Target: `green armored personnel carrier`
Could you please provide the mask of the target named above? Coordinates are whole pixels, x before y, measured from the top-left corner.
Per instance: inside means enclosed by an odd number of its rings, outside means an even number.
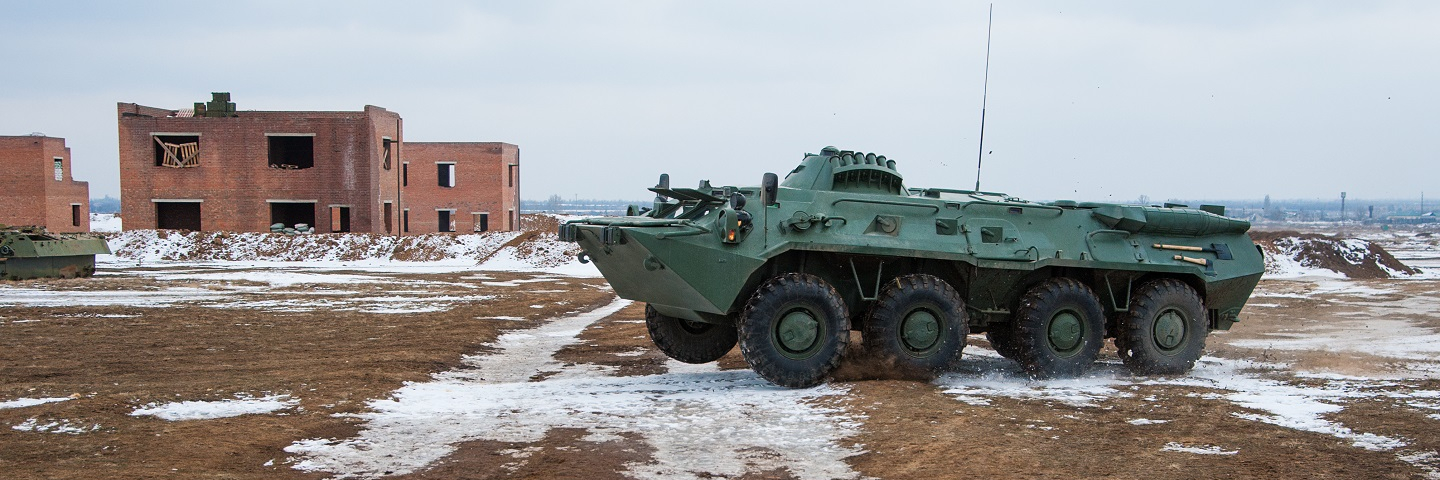
[[[95,255],[111,253],[104,239],[95,237],[71,235],[53,235],[38,227],[0,227],[0,280],[19,280],[41,278],[72,278],[93,276],[95,269]]]
[[[1148,206],[1062,201],[1035,203],[992,192],[906,187],[893,159],[828,147],[809,155],[782,180],[768,172],[759,186],[672,188],[662,174],[653,206],[631,208],[627,216],[584,219],[561,224],[558,235],[583,247],[582,261],[593,261],[620,297],[647,302],[646,318],[651,339],[663,352],[681,362],[702,363],[718,360],[738,343],[748,364],[765,379],[786,387],[808,387],[825,381],[842,359],[854,330],[859,330],[866,350],[900,375],[931,376],[955,367],[970,333],[984,333],[993,347],[1035,377],[1077,376],[1094,363],[1105,339],[1112,337],[1126,366],[1140,374],[1177,374],[1189,371],[1201,355],[1208,331],[1230,329],[1264,270],[1262,254],[1246,234],[1249,223],[1225,217],[1223,207]]]

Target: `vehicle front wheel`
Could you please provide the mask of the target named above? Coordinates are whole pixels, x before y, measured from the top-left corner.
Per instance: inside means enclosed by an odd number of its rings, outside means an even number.
[[[1096,359],[1103,343],[1104,333],[1103,310],[1098,298],[1089,287],[1075,280],[1066,278],[1052,278],[1033,287],[1022,297],[1014,319],[1014,346],[1016,350],[1016,359],[1031,377],[1043,378],[1076,376],[1087,370]]]
[[[683,363],[698,364],[709,363],[722,357],[737,344],[737,332],[734,326],[697,322],[675,318],[658,313],[653,307],[647,304],[645,310],[646,325],[650,336],[654,344],[669,357]]]
[[[766,380],[781,386],[796,388],[810,387],[824,382],[838,365],[848,345],[850,326],[848,309],[835,289],[819,277],[806,274],[790,273],[775,277],[761,285],[748,301],[740,320],[739,343],[745,359],[751,368]]]
[[[943,280],[931,275],[917,274],[900,277],[887,285],[878,298],[864,326],[863,339],[865,348],[896,373],[909,377],[931,378],[952,368],[959,361],[968,333],[968,319],[963,302],[956,290]]]
[[[1144,284],[1133,294],[1128,314],[1122,317],[1116,339],[1116,346],[1124,363],[1134,374],[1180,374],[1190,371],[1203,352],[1208,329],[1204,306],[1198,294],[1188,285],[1175,279],[1161,279]]]

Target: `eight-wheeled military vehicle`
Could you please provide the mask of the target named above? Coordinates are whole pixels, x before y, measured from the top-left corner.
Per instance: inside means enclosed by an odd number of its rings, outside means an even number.
[[[39,278],[71,278],[92,276],[95,270],[95,255],[111,253],[105,241],[101,238],[79,235],[62,235],[50,234],[40,227],[0,227],[0,280],[19,280]]]
[[[767,172],[759,186],[672,188],[663,174],[652,206],[632,206],[626,216],[582,219],[561,224],[558,235],[583,247],[581,261],[592,261],[621,297],[646,302],[646,320],[653,342],[672,359],[692,363],[714,362],[738,344],[748,364],[769,382],[788,387],[808,387],[825,381],[839,363],[854,330],[860,330],[865,350],[900,374],[932,376],[955,366],[970,333],[984,333],[994,349],[1037,378],[1080,374],[1095,361],[1105,338],[1113,338],[1125,365],[1140,374],[1177,374],[1189,371],[1200,356],[1209,330],[1230,328],[1264,271],[1262,254],[1247,235],[1248,222],[1225,217],[1223,207],[1150,206],[1064,201],[1036,203],[993,192],[905,187],[893,159],[828,147],[809,155],[782,180]]]

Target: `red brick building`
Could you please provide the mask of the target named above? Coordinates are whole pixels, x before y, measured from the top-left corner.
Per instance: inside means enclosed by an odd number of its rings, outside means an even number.
[[[34,135],[29,136],[0,136],[0,180],[4,188],[5,206],[0,209],[0,224],[15,225],[40,225],[54,233],[90,232],[88,182],[72,180],[71,152],[62,138]]]
[[[474,232],[492,230],[514,230],[518,229],[519,199],[518,191],[519,179],[518,147],[507,143],[413,142],[404,145],[406,159],[402,163],[402,194],[412,231],[434,232],[441,231]],[[502,195],[490,194],[497,191]]]
[[[518,146],[500,143],[403,143],[403,122],[399,114],[371,105],[360,111],[238,111],[227,94],[217,93],[211,102],[196,104],[194,110],[170,110],[127,103],[117,104],[123,217],[126,229],[160,228],[197,230],[268,231],[272,224],[308,224],[320,232],[363,232],[393,234],[469,231],[480,213],[518,215]],[[508,230],[516,224],[489,220],[488,230]],[[441,230],[441,220],[449,220],[456,228]],[[434,178],[444,172],[449,178]]]

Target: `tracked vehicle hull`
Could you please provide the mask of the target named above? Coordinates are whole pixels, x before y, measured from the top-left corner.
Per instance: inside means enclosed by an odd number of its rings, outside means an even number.
[[[110,254],[108,246],[103,239],[85,236],[59,236],[50,234],[37,227],[0,228],[0,280],[19,280],[43,278],[68,278],[89,277],[95,273],[95,254]]]

